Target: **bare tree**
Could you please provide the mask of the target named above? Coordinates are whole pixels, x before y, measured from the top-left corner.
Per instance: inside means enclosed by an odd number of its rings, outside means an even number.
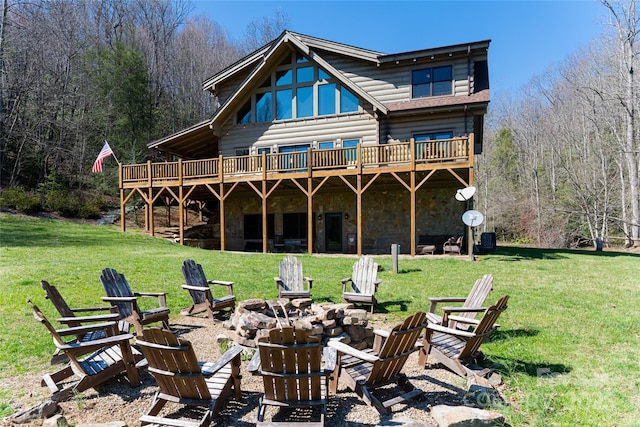
[[[624,92],[619,94],[618,99],[624,109],[626,130],[624,140],[624,146],[623,157],[626,165],[628,185],[624,187],[629,193],[628,201],[631,209],[630,222],[630,244],[636,246],[640,245],[640,206],[639,167],[640,145],[636,141],[637,137],[636,124],[636,108],[634,70],[638,55],[638,49],[636,45],[640,32],[640,16],[636,7],[636,0],[618,1],[601,0],[602,4],[609,10],[611,19],[610,23],[617,36],[617,49],[620,68],[619,77],[624,84]]]
[[[265,17],[260,21],[254,20],[247,24],[244,34],[244,38],[241,44],[245,54],[247,54],[261,47],[278,37],[286,28],[289,23],[289,17],[280,9],[276,9],[273,17]]]

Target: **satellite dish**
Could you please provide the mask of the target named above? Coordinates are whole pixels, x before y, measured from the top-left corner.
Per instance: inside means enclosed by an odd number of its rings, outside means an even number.
[[[463,189],[458,189],[455,196],[456,200],[461,201],[466,201],[472,198],[476,191],[476,190],[475,186],[469,186]]]
[[[466,226],[473,227],[478,226],[482,224],[484,220],[484,216],[481,212],[474,210],[467,210],[462,216],[462,220]]]

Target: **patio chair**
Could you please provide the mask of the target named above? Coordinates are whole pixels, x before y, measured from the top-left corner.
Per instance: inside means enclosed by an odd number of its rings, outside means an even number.
[[[278,424],[289,425],[311,425],[324,426],[327,411],[328,389],[328,379],[333,371],[336,359],[334,350],[327,348],[323,349],[319,337],[309,336],[305,331],[291,327],[286,327],[279,329],[270,329],[268,337],[264,337],[258,340],[258,349],[248,368],[249,372],[255,373],[263,377],[264,393],[259,402],[257,426],[269,426]],[[264,418],[267,406],[273,406],[289,408],[297,408],[320,407],[320,420],[316,422],[310,421],[307,416],[304,423],[300,422],[265,422]]]
[[[279,264],[279,276],[274,278],[278,291],[278,298],[287,298],[291,299],[300,298],[310,298],[310,293],[313,283],[313,279],[304,276],[303,273],[302,263],[295,256],[287,255]]]
[[[468,330],[474,326],[468,322],[463,322],[459,323],[450,319],[451,313],[459,313],[458,316],[474,320],[478,312],[477,308],[482,307],[493,285],[493,275],[487,274],[477,280],[471,289],[467,297],[430,297],[431,306],[427,318],[430,323],[441,324],[453,328],[458,328]],[[454,307],[448,306],[442,307],[442,315],[436,314],[438,304],[443,303],[459,303],[463,303],[461,307]]]
[[[56,330],[36,305],[30,301],[26,301],[31,306],[35,319],[44,325],[50,333],[57,348],[66,355],[69,361],[68,365],[55,373],[44,375],[42,382],[43,386],[47,385],[52,394],[51,399],[55,401],[63,401],[74,395],[96,386],[124,372],[125,372],[132,387],[138,386],[140,382],[136,362],[142,359],[141,354],[130,346],[129,340],[134,336],[130,334],[118,334],[117,323],[113,321],[90,325]],[[83,342],[76,342],[75,337],[78,332],[90,333],[101,330],[106,334],[104,338]],[[64,340],[64,336],[73,336],[74,340],[68,341]],[[70,381],[75,376],[76,380]]]
[[[427,323],[425,312],[417,312],[405,319],[402,323],[397,325],[389,332],[377,330],[375,332],[374,349],[361,351],[337,340],[329,340],[328,346],[334,348],[338,351],[336,370],[332,379],[330,391],[336,393],[339,380],[363,399],[366,404],[373,407],[381,414],[388,414],[388,407],[423,395],[423,391],[413,386],[407,376],[401,372],[411,354],[421,348],[417,343]],[[377,389],[394,382],[402,391],[393,394],[393,390],[385,389],[384,400],[374,393]]]
[[[461,236],[456,237],[452,237],[445,241],[443,245],[443,253],[446,254],[448,253],[454,255],[456,254],[460,256],[462,251],[463,237]]]
[[[152,401],[151,407],[140,419],[141,425],[163,425],[181,427],[208,427],[217,413],[223,408],[232,389],[236,400],[241,399],[240,378],[240,370],[242,346],[235,346],[230,349],[215,363],[199,363],[190,342],[175,336],[171,331],[155,327],[144,329],[142,336],[136,339],[136,343],[141,349],[148,363],[148,370],[154,377],[159,387]],[[174,418],[178,414],[183,413],[182,409],[165,416],[158,416],[167,402],[190,406],[205,407],[204,415],[197,421]]]
[[[146,325],[157,322],[161,322],[165,328],[169,329],[169,309],[166,305],[166,292],[133,292],[123,274],[118,273],[115,269],[107,268],[102,271],[100,281],[108,297],[102,297],[102,300],[109,302],[116,307],[121,319],[132,323],[135,327],[137,336],[142,334],[143,325]],[[146,297],[157,298],[159,307],[148,310],[143,310],[139,305],[137,299],[141,297]]]
[[[42,280],[41,285],[45,293],[45,298],[50,300],[56,309],[62,317],[56,320],[70,328],[80,327],[84,324],[97,322],[118,321],[119,318],[116,308],[111,306],[78,308],[71,308],[59,292],[56,287],[50,284],[46,280]],[[90,332],[80,332],[76,334],[76,342],[84,342],[106,337],[104,330],[97,330]],[[62,351],[57,349],[51,359],[51,364],[65,363],[69,360]],[[119,321],[118,324],[118,329],[120,333],[128,333],[130,328],[130,323],[123,321]],[[108,314],[97,314],[77,316],[76,314],[89,313],[98,313],[105,312]]]
[[[353,265],[352,276],[341,281],[342,287],[342,301],[350,303],[366,305],[370,305],[370,312],[373,313],[375,305],[377,301],[375,295],[381,280],[377,279],[378,264],[374,262],[372,258],[363,256]],[[349,287],[346,285],[350,283]]]
[[[472,370],[466,366],[478,356],[480,346],[487,336],[495,329],[494,325],[500,314],[507,309],[507,303],[509,296],[505,295],[498,300],[496,304],[487,308],[475,309],[484,313],[480,320],[461,318],[456,318],[456,322],[472,322],[476,328],[471,332],[430,323],[427,327],[422,348],[419,357],[419,365],[426,366],[427,359],[430,354],[439,362],[455,373],[463,377],[471,374]]]
[[[181,287],[189,292],[193,303],[191,306],[181,310],[181,315],[191,315],[206,311],[210,319],[214,320],[214,313],[229,308],[232,312],[235,308],[236,298],[233,294],[233,282],[229,282],[216,280],[207,280],[201,265],[190,259],[183,261],[182,271],[186,284]],[[215,285],[214,289],[222,287],[226,288],[226,295],[218,297],[214,297],[210,285]]]

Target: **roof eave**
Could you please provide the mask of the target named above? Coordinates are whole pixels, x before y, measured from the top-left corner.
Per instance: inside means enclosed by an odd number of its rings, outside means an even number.
[[[466,55],[471,52],[477,51],[488,50],[491,40],[484,40],[473,42],[453,45],[427,49],[405,52],[393,54],[383,55],[378,58],[380,64],[386,64],[401,61],[425,58],[430,58],[435,59],[435,57],[459,55],[460,54]]]

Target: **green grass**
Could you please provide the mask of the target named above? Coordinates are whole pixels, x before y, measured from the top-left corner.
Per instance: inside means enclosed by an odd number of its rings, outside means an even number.
[[[501,363],[507,405],[498,408],[513,426],[530,425],[640,425],[640,378],[637,373],[640,361],[640,312],[640,255],[624,253],[499,247],[497,254],[481,256],[478,262],[420,257],[399,260],[399,274],[392,274],[390,256],[375,257],[382,268],[376,315],[396,321],[417,310],[429,310],[428,296],[465,296],[478,276],[489,273],[494,274],[494,289],[488,300],[494,301],[503,294],[510,294],[509,308],[499,320],[501,327],[481,348],[490,360]],[[58,288],[72,306],[100,305],[103,292],[98,277],[103,268],[112,267],[124,274],[134,289],[141,291],[168,291],[168,303],[174,315],[189,304],[188,294],[179,287],[183,281],[180,269],[183,260],[190,257],[202,264],[207,277],[235,281],[234,291],[239,299],[276,297],[273,278],[283,254],[251,254],[208,251],[183,246],[135,233],[122,233],[114,227],[96,226],[0,214],[0,376],[14,375],[45,367],[52,352],[52,343],[44,328],[35,321],[25,301],[30,298],[51,318],[58,317],[38,284],[44,278]],[[314,278],[313,295],[315,301],[340,301],[340,279],[349,275],[354,258],[300,255],[306,275]],[[11,393],[0,390],[0,414],[7,409]]]

